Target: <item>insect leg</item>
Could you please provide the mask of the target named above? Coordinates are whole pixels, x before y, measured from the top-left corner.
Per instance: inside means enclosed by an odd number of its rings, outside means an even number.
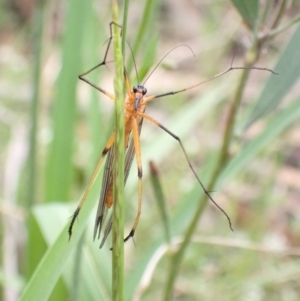
[[[79,214],[80,210],[84,203],[86,199],[88,193],[98,173],[104,159],[107,153],[112,146],[114,142],[115,138],[115,133],[113,133],[110,137],[105,147],[102,152],[102,154],[93,173],[91,178],[86,188],[79,204],[72,217],[68,231],[69,235],[69,239],[71,238],[72,234],[72,229],[76,219]]]
[[[190,86],[186,88],[175,91],[172,91],[161,94],[150,96],[149,96],[144,99],[144,103],[147,103],[155,99],[163,97],[177,94],[182,92],[187,91],[202,85],[206,83],[215,79],[216,78],[220,77],[233,70],[245,70],[249,69],[252,70],[256,70],[267,71],[272,73],[276,75],[277,73],[272,70],[267,68],[251,67],[233,67],[231,64],[230,68],[226,69],[226,70],[218,74],[217,74],[210,78],[206,80],[200,82],[196,84]]]
[[[103,61],[99,64],[85,72],[78,76],[80,80],[81,80],[87,83],[93,87],[113,100],[115,99],[114,95],[106,91],[100,87],[93,83],[84,76],[103,65],[106,65],[107,61],[106,63],[108,53],[111,43],[113,37],[112,32],[112,26],[114,25],[120,27],[122,30],[122,26],[121,26],[114,22],[111,22],[110,25],[110,36],[108,40],[108,44],[106,49]]]
[[[137,113],[139,116],[147,120],[153,124],[159,127],[179,142],[181,148],[188,163],[191,170],[195,176],[198,182],[209,199],[226,217],[229,223],[229,225],[232,231],[233,231],[232,224],[230,219],[228,215],[214,200],[207,189],[206,189],[204,185],[198,176],[195,170],[192,165],[190,160],[184,147],[180,138],[165,127],[154,119],[146,114],[142,113]]]
[[[133,160],[135,153],[134,139],[131,139],[126,153],[125,164],[125,185],[128,178],[129,173]],[[105,228],[100,246],[101,249],[103,246],[111,230],[112,226],[112,214]],[[102,186],[102,189],[100,199],[101,204],[102,204],[106,194],[106,188],[104,191]],[[142,128],[143,120],[143,119],[142,119],[138,121],[139,129],[139,136]],[[108,152],[108,156],[107,160],[109,160],[109,156],[112,149]],[[101,183],[105,183],[106,179]],[[96,217],[96,221],[98,221],[97,219]],[[97,215],[98,217],[98,212]],[[95,226],[96,228],[96,223]],[[100,229],[99,232],[101,231]]]
[[[138,123],[136,118],[134,118],[132,122],[132,129],[134,145],[136,156],[138,172],[138,208],[136,217],[132,229],[128,235],[129,236],[125,237],[124,242],[126,242],[129,238],[134,236],[136,228],[138,224],[141,212],[142,200],[142,171],[141,152],[140,148],[139,131],[140,133]]]

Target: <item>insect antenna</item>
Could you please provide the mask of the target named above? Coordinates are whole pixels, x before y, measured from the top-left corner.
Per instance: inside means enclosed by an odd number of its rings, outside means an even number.
[[[194,52],[191,47],[185,44],[180,44],[182,45],[179,45],[173,48],[165,54],[162,58],[157,64],[154,68],[150,73],[146,79],[143,84],[144,87],[146,83],[150,77],[158,67],[161,63],[171,52],[180,47],[185,47],[189,48],[192,53],[194,56],[195,58],[196,56]]]
[[[140,85],[140,83],[137,70],[136,63],[133,52],[131,45],[127,42],[129,41],[126,41],[126,42],[129,47],[133,61],[136,75],[138,85],[139,83]]]

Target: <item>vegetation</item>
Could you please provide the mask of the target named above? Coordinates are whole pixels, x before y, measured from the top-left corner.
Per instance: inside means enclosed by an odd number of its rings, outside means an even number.
[[[298,300],[300,292],[299,281],[299,198],[299,135],[297,128],[300,115],[299,95],[294,87],[300,75],[299,50],[300,46],[299,5],[296,1],[238,0],[201,3],[186,1],[140,1],[132,0],[123,16],[128,18],[123,34],[132,49],[123,44],[125,63],[133,87],[137,82],[132,52],[136,63],[140,84],[168,51],[179,45],[188,45],[195,55],[185,46],[176,48],[165,58],[146,83],[149,95],[178,90],[206,79],[228,68],[233,60],[233,66],[270,68],[279,74],[256,70],[236,70],[191,91],[160,99],[149,104],[148,113],[181,138],[193,165],[206,187],[213,191],[213,198],[230,216],[234,231],[230,230],[225,216],[204,197],[204,193],[190,170],[177,142],[159,129],[144,122],[141,138],[143,166],[143,212],[134,240],[125,243],[125,300]],[[97,178],[75,224],[72,239],[68,241],[69,218],[75,209],[104,146],[115,124],[113,105],[109,99],[78,79],[78,75],[102,61],[112,18],[110,2],[72,0],[57,2],[14,1],[1,3],[0,41],[1,75],[0,79],[1,97],[0,137],[1,141],[1,237],[2,251],[0,281],[3,300],[71,300],[112,300],[111,240],[99,251],[99,241],[92,241],[95,210],[101,185],[101,173]],[[130,230],[136,213],[137,199],[137,171],[134,163],[125,188],[125,237]],[[88,75],[91,80],[113,94],[114,68],[113,63]],[[149,160],[157,166],[150,178]],[[113,49],[110,56],[113,61]]]

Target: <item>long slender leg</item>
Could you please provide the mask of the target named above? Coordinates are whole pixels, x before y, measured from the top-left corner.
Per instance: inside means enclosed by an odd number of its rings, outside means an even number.
[[[177,94],[182,92],[187,91],[194,88],[213,80],[214,79],[224,75],[225,74],[233,70],[239,70],[252,69],[257,70],[268,71],[276,75],[277,73],[272,70],[267,68],[251,67],[232,67],[232,64],[228,69],[208,79],[198,83],[190,86],[186,88],[175,91],[171,91],[166,93],[150,96],[146,97],[144,100],[145,103],[147,103],[155,99],[163,97]]]
[[[129,236],[125,237],[124,242],[126,242],[129,238],[134,236],[135,231],[138,224],[141,212],[142,200],[142,174],[143,174],[142,170],[141,153],[139,135],[139,128],[138,123],[136,118],[134,118],[132,122],[132,129],[134,145],[136,156],[137,165],[138,171],[138,208],[136,217],[132,229],[128,235]]]
[[[121,26],[114,22],[111,22],[110,25],[110,36],[108,40],[108,44],[106,49],[103,61],[99,64],[80,75],[78,76],[80,80],[81,80],[87,83],[102,93],[106,95],[111,99],[113,100],[115,99],[114,95],[108,92],[90,81],[86,78],[85,79],[85,75],[89,74],[89,73],[107,63],[106,61],[108,53],[111,43],[113,37],[112,34],[112,26],[114,25],[120,27],[122,30],[122,26]]]
[[[97,174],[107,153],[112,146],[114,142],[115,138],[115,134],[113,133],[109,139],[104,149],[95,169],[90,180],[82,198],[79,204],[72,217],[72,218],[68,231],[69,235],[69,239],[71,238],[73,225],[76,219],[79,214],[81,208],[94,181]],[[87,79],[84,76],[88,74],[97,68],[101,66],[106,64],[106,61],[109,49],[111,44],[112,38],[112,26],[114,25],[119,27],[122,28],[122,27],[114,22],[111,22],[110,25],[110,38],[109,38],[107,47],[105,53],[104,58],[102,62],[91,69],[80,75],[79,74],[79,78],[98,90],[99,91],[107,96],[112,100],[115,100],[115,96],[98,86],[91,82]]]
[[[115,133],[113,133],[110,137],[104,149],[103,148],[102,154],[93,173],[91,178],[86,188],[79,204],[72,217],[68,231],[69,235],[69,239],[71,238],[72,234],[72,230],[74,223],[76,219],[79,214],[80,210],[84,203],[86,199],[88,193],[98,173],[104,159],[107,153],[112,146],[115,140]]]
[[[233,231],[232,224],[230,219],[227,213],[214,201],[209,192],[205,187],[204,185],[198,176],[192,165],[190,160],[184,147],[180,138],[165,127],[154,119],[146,114],[137,112],[137,115],[147,120],[153,124],[159,127],[179,142],[181,148],[189,165],[189,166],[196,178],[198,182],[202,188],[204,192],[210,200],[226,217],[229,223],[229,225],[232,231]]]

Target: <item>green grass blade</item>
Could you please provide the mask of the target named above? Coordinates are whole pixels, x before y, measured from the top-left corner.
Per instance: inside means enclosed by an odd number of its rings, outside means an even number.
[[[269,145],[272,140],[273,140],[285,130],[295,122],[299,121],[300,115],[300,108],[299,99],[293,103],[293,104],[283,111],[271,122],[270,122],[265,131],[252,141],[231,161],[222,173],[218,180],[217,186],[222,185],[227,182],[250,163],[257,154],[262,150]]]
[[[80,213],[80,218],[75,225],[72,237],[70,241],[68,241],[68,234],[67,232],[69,225],[68,223],[53,244],[47,251],[43,258],[35,270],[22,295],[19,301],[47,301],[56,283],[63,271],[71,252],[77,244],[85,228],[91,212],[94,207],[97,196],[99,192],[98,185],[93,185],[84,205]],[[54,232],[53,227],[53,219],[50,225],[43,229],[47,229],[46,231]],[[45,237],[51,237],[50,234]]]
[[[123,15],[122,32],[122,36],[125,37],[127,36],[127,26],[129,10],[129,4],[130,0],[124,0],[123,11]],[[122,39],[122,51],[123,57],[125,57],[126,39]]]
[[[53,139],[47,165],[45,192],[47,201],[60,200],[67,200],[70,196],[73,169],[72,164],[72,154],[76,108],[76,89],[78,81],[78,76],[81,70],[80,64],[81,58],[82,40],[84,32],[82,25],[86,8],[86,4],[82,1],[77,0],[73,1],[69,1],[67,12],[66,28],[64,33],[64,37],[62,59],[62,67],[58,81],[58,87],[56,99],[54,103],[53,122],[54,129],[53,135]]]
[[[231,0],[231,1],[236,8],[240,14],[243,20],[250,23],[252,28],[255,23],[258,17],[259,0]]]
[[[71,252],[69,258],[66,263],[63,274],[60,278],[60,282],[68,289],[69,295],[73,301],[73,296],[76,292],[78,300],[100,300],[99,299],[107,300],[111,299],[111,267],[110,262],[111,252],[105,248],[99,251],[99,244],[92,241],[91,236],[93,224],[93,216],[88,221],[89,226],[86,232],[86,240],[82,235],[78,244],[76,244],[76,249]],[[70,216],[70,206],[57,203],[34,206],[31,220],[34,222],[34,229],[31,230],[32,234],[32,243],[37,246],[37,242],[45,244],[45,249],[55,243],[64,227]],[[80,272],[76,271],[76,275],[74,275],[78,259],[81,261]],[[33,256],[39,256],[39,252],[33,249]],[[53,298],[53,290],[51,293],[51,300],[58,300]],[[81,222],[81,214],[77,224]],[[78,286],[74,281],[77,277]],[[57,293],[57,284],[54,289]],[[81,247],[81,241],[83,241],[83,245]]]
[[[163,223],[165,234],[165,238],[167,243],[170,244],[171,242],[171,226],[166,204],[166,199],[163,191],[159,173],[158,168],[154,162],[150,160],[149,164],[150,168],[150,177],[156,202],[158,206],[159,212],[161,216],[161,219]]]
[[[113,236],[112,265],[113,273],[112,300],[119,301],[124,300],[124,217],[124,179],[125,157],[125,148],[124,150],[125,141],[124,136],[125,132],[125,128],[124,124],[125,120],[124,113],[124,65],[122,51],[122,45],[119,27],[113,25],[113,46],[114,50],[115,72],[114,84],[115,98],[115,117],[116,122],[115,139],[115,155],[113,165],[113,219],[112,228]],[[113,21],[118,24],[119,17],[118,14],[118,6],[116,1],[112,1],[112,7]],[[122,39],[126,39],[124,35]]]
[[[106,134],[99,135],[99,129],[104,128],[106,133],[109,128],[107,124],[103,108],[100,104],[99,100],[103,96],[97,90],[83,82],[79,81],[78,83],[79,89],[87,89],[89,93],[88,96],[83,99],[84,103],[89,103],[87,114],[84,117],[83,124],[88,126],[88,130],[90,135],[88,144],[92,146],[91,154],[88,157],[88,161],[84,168],[85,175],[88,177],[93,171],[101,153],[106,141],[108,138]],[[105,47],[99,47],[108,37],[109,29],[107,24],[103,27],[96,12],[92,3],[90,3],[86,8],[88,17],[84,25],[85,27],[85,31],[82,56],[83,56],[83,61],[81,73],[98,64],[103,58]],[[94,83],[98,83],[105,75],[102,68],[100,68],[96,71],[88,74],[89,79]],[[75,141],[81,145],[86,141]],[[111,134],[112,131],[108,132]]]
[[[256,121],[271,112],[282,102],[284,98],[293,86],[298,80],[300,76],[300,62],[299,58],[300,40],[300,24],[295,31],[289,42],[286,47],[283,51],[276,65],[273,70],[279,74],[276,76],[271,75],[260,96],[246,124],[245,128],[249,127]]]
[[[40,93],[41,62],[42,50],[42,43],[44,19],[44,3],[42,2],[37,4],[35,12],[35,16],[34,29],[35,33],[34,56],[33,85],[33,95],[30,115],[31,113],[30,119],[32,123],[30,133],[30,148],[28,162],[29,171],[28,192],[26,207],[29,208],[35,203],[36,174],[37,157],[36,156],[37,150],[36,141],[38,121],[38,112]]]
[[[137,57],[139,52],[141,48],[148,39],[149,37],[148,33],[151,29],[151,34],[153,33],[153,29],[151,26],[155,23],[154,21],[158,7],[158,1],[156,0],[147,0],[147,1],[144,8],[143,15],[141,19],[141,22],[136,35],[135,36],[135,40],[132,47],[133,54]],[[127,65],[127,70],[129,75],[130,74],[133,66],[133,62],[130,58]]]
[[[147,44],[146,46],[145,44],[145,49],[144,56],[142,60],[142,64],[139,67],[138,74],[138,78],[140,82],[140,84],[149,72],[150,68],[152,67],[155,62],[156,58],[156,51],[159,39],[159,35],[155,35],[151,38],[150,38]]]

